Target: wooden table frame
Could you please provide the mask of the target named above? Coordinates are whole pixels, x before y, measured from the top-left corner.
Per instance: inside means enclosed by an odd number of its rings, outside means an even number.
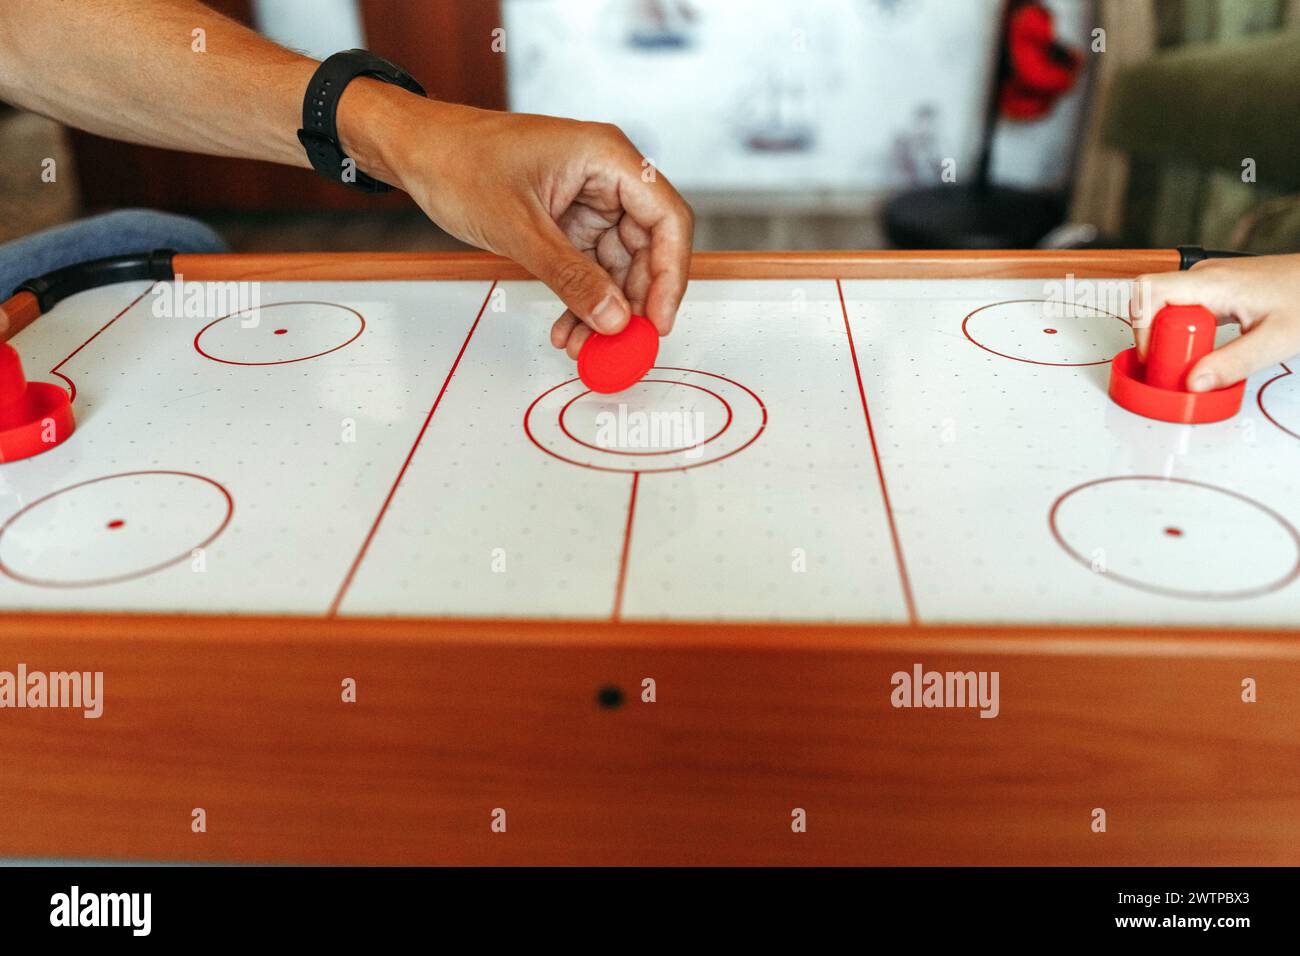
[[[1297,864],[1300,860],[1300,644],[1295,631],[1060,627],[841,626],[327,617],[0,613],[0,670],[105,672],[105,716],[93,721],[67,710],[0,710],[0,855],[98,858],[424,864]],[[1179,267],[1176,251],[700,254],[692,267],[695,278],[1121,278]],[[517,266],[483,255],[291,255],[175,256],[174,271],[192,280],[528,279]],[[972,711],[893,709],[890,675],[918,663],[933,671],[999,671],[1003,713],[984,721]],[[7,338],[40,314],[30,293],[0,305]],[[1258,687],[1258,703],[1241,701],[1247,678]],[[356,683],[356,703],[340,700],[347,680]],[[791,826],[805,812],[806,833]]]

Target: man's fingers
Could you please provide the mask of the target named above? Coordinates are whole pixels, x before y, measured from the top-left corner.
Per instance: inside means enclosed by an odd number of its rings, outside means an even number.
[[[646,311],[646,302],[651,283],[651,276],[649,270],[649,249],[651,238],[650,233],[639,225],[631,215],[624,215],[620,220],[617,230],[621,246],[630,251],[630,262],[623,283],[623,288],[635,313],[645,315]]]
[[[554,323],[551,332],[550,339],[553,346],[558,349],[564,348],[567,344],[569,338],[575,327],[579,325],[579,320],[567,309]]]
[[[635,256],[629,269],[624,287],[625,291],[634,310],[643,315],[646,314],[647,297],[651,283],[648,254],[642,251]]]
[[[651,282],[646,298],[647,315],[662,335],[667,335],[671,330],[687,287],[693,234],[693,215],[671,217],[652,229],[649,263]]]
[[[1206,356],[1193,367],[1187,378],[1189,391],[1200,392],[1228,387],[1263,369],[1288,359],[1295,353],[1296,346],[1295,335],[1284,323],[1263,321],[1248,331]]]
[[[590,336],[594,334],[589,326],[582,324],[577,324],[570,335],[565,346],[565,352],[572,359],[576,361],[583,345]]]
[[[622,241],[617,228],[610,228],[605,231],[597,241],[595,251],[595,259],[609,274],[615,283],[620,287],[634,312],[636,306],[628,286],[627,277],[633,258],[632,254]]]
[[[569,311],[585,324],[605,334],[619,332],[630,319],[630,308],[620,288],[601,266],[572,245],[553,221],[540,212],[534,220],[534,235],[529,237],[515,259],[547,285],[562,301]]]
[[[627,213],[641,229],[649,234],[648,265],[650,284],[645,297],[646,315],[663,336],[671,330],[687,286],[693,240],[694,214],[690,207],[658,170],[653,170],[653,177],[648,180],[642,175],[629,175],[622,180],[620,194]],[[639,155],[629,143],[628,149],[639,161]]]

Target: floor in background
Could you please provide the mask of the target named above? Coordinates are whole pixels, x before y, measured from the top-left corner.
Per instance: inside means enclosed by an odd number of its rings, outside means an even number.
[[[202,216],[238,251],[443,251],[469,248],[432,225],[418,210],[400,211],[386,210],[373,212],[329,211],[298,213],[216,213]],[[811,250],[880,248],[884,243],[877,216],[791,215],[771,216],[703,213],[697,216],[695,249],[752,251],[803,249]]]
[[[24,113],[0,113],[0,182],[5,185],[0,191],[0,243],[67,221],[78,216],[80,202],[75,180],[74,166],[61,126],[40,116]],[[46,178],[53,176],[53,182],[46,182],[41,175],[47,168]]]
[[[284,213],[210,213],[199,216],[220,231],[235,251],[448,251],[468,248],[433,225],[416,209],[367,212],[332,211]],[[8,185],[0,197],[0,243],[74,218],[82,214],[73,161],[60,125],[33,114],[18,113],[0,117],[0,181]],[[885,244],[878,216],[871,212],[853,215],[783,212],[768,215],[734,211],[734,199],[726,212],[697,207],[696,250],[815,250],[880,248]],[[54,161],[54,182],[41,180],[47,159]]]
[[[334,210],[314,212],[237,213],[225,212],[202,214],[200,218],[212,225],[237,252],[339,251],[452,251],[470,248],[436,227],[418,209],[365,212]]]

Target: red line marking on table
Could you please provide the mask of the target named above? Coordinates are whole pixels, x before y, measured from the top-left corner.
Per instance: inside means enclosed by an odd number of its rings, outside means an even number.
[[[1264,405],[1264,395],[1267,389],[1276,382],[1294,373],[1285,363],[1279,363],[1284,371],[1263,384],[1257,392],[1257,404],[1262,414],[1277,428],[1293,438],[1300,438],[1299,434],[1284,426],[1274,418]]]
[[[632,472],[632,481],[618,574],[614,605],[610,621],[617,623],[621,620],[622,607],[635,511],[640,472]]]
[[[485,312],[498,282],[494,281],[488,291],[469,331],[390,489],[376,517],[326,614],[327,617],[335,617],[361,563],[367,552],[407,470],[452,379]]]
[[[56,375],[67,383],[70,393],[70,399],[75,401],[76,395],[76,386],[72,379],[58,371],[62,367],[96,338],[136,305],[157,286],[156,282],[151,284],[124,308],[72,352],[50,370],[50,374]]]
[[[908,613],[909,624],[918,625],[919,621],[915,602],[888,491],[887,484],[870,414],[841,282],[837,278],[836,283],[852,360],[871,446],[882,493],[882,497],[900,576],[900,581]]]

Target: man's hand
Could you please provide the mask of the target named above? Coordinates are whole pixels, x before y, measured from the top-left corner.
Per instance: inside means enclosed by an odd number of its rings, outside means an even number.
[[[1204,260],[1188,271],[1143,275],[1136,279],[1130,309],[1139,357],[1145,361],[1151,323],[1156,313],[1167,304],[1200,304],[1213,311],[1221,323],[1238,322],[1243,334],[1199,361],[1188,374],[1188,388],[1195,393],[1228,387],[1263,369],[1300,354],[1300,255]]]
[[[551,343],[574,359],[592,331],[609,334],[622,330],[633,312],[646,315],[663,336],[671,330],[687,283],[693,236],[693,213],[663,175],[645,167],[643,157],[616,127],[533,115],[501,113],[430,103],[426,122],[410,130],[398,169],[400,184],[432,219],[455,237],[518,261],[551,288],[567,308],[551,328]]]
[[[668,181],[648,164],[625,136],[614,126],[523,114],[500,113],[424,100],[394,88],[369,85],[344,92],[338,119],[345,149],[356,148],[360,167],[374,166],[380,177],[406,190],[438,225],[464,241],[514,259],[548,285],[567,307],[551,329],[551,342],[574,358],[592,330],[610,335],[624,328],[633,312],[646,315],[663,336],[671,330],[687,283],[693,232],[693,212]]]

